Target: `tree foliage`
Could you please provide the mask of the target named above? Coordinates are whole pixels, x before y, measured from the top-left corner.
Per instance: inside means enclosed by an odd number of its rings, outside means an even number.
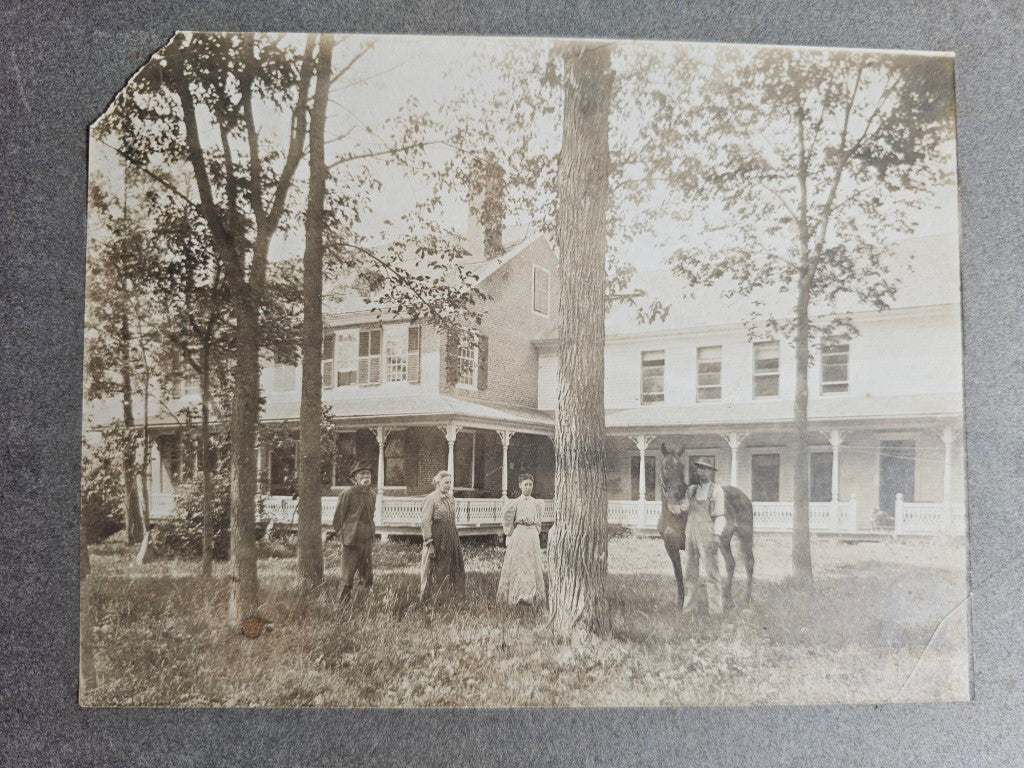
[[[810,583],[808,369],[816,343],[827,335],[856,333],[851,309],[887,310],[899,286],[886,261],[894,242],[914,230],[913,212],[927,203],[929,191],[948,177],[953,123],[952,59],[868,52],[780,48],[747,50],[723,49],[706,70],[690,56],[676,63],[683,93],[667,91],[650,131],[677,138],[666,145],[689,145],[690,151],[660,158],[660,166],[675,195],[677,216],[691,225],[688,241],[674,253],[673,270],[691,285],[712,286],[751,298],[751,333],[788,338],[796,350],[794,506],[793,565],[797,579]],[[793,303],[780,309],[779,294],[791,294]]]

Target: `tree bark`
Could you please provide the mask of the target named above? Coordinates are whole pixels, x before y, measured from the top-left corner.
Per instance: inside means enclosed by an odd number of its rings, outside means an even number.
[[[549,598],[553,630],[564,639],[575,634],[606,633],[611,627],[606,589],[608,532],[605,469],[604,372],[608,180],[609,170],[608,125],[613,77],[608,44],[574,44],[565,52],[564,109],[563,136],[556,183],[558,204],[556,234],[560,253],[559,276],[564,289],[560,298],[559,341],[559,384],[555,431],[555,527],[550,545],[552,565]]]
[[[228,622],[235,625],[256,614],[258,606],[258,580],[255,533],[256,491],[256,438],[260,406],[259,397],[260,307],[265,298],[266,273],[270,243],[284,213],[289,190],[307,138],[307,104],[312,71],[312,47],[308,43],[301,62],[287,153],[268,208],[265,204],[263,162],[252,96],[259,64],[254,55],[254,34],[243,35],[244,65],[238,70],[241,115],[248,143],[249,193],[255,234],[251,246],[251,261],[244,241],[234,230],[233,214],[225,215],[218,207],[201,142],[195,105],[181,56],[168,58],[168,79],[181,104],[187,156],[193,170],[202,214],[210,228],[214,244],[221,258],[232,296],[232,316],[236,331],[235,376],[231,410],[231,458],[230,481],[231,507],[231,547]]]
[[[130,354],[130,333],[127,315],[123,315],[121,322],[121,337],[120,341],[121,351],[122,414],[126,433],[126,439],[122,459],[122,470],[125,493],[125,516],[127,540],[129,544],[140,544],[143,540],[145,527],[140,505],[138,489],[136,482],[136,450],[134,438],[133,387]]]
[[[256,491],[255,451],[259,408],[259,362],[258,311],[254,301],[248,296],[236,297],[235,311],[236,331],[235,383],[232,401],[231,428],[231,467],[230,472],[231,516],[230,591],[228,613],[229,622],[236,624],[257,614],[258,602],[258,583],[255,529]]]
[[[201,571],[202,578],[212,578],[213,551],[212,546],[212,478],[209,464],[210,454],[210,415],[209,411],[210,391],[210,359],[208,345],[201,352],[200,374],[201,398],[201,417],[200,454],[203,488],[203,505]]]
[[[794,417],[796,436],[796,452],[794,465],[793,498],[794,506],[792,556],[793,575],[797,582],[809,586],[812,581],[812,566],[810,546],[809,508],[808,383],[809,343],[809,315],[810,281],[809,271],[805,265],[802,270],[798,290],[796,341],[796,383]]]
[[[797,174],[800,196],[798,227],[800,252],[796,314],[795,353],[796,359],[796,374],[794,408],[794,423],[797,441],[794,467],[792,564],[794,580],[808,587],[812,581],[812,567],[810,547],[809,505],[808,388],[809,336],[809,309],[815,265],[811,248],[811,227],[809,223],[809,200],[808,185],[809,173],[804,110],[800,105],[796,114],[799,161]]]
[[[322,540],[321,488],[321,445],[322,389],[321,357],[323,341],[322,302],[322,285],[324,222],[324,204],[327,176],[325,157],[325,126],[332,71],[333,38],[329,35],[320,35],[316,68],[317,74],[309,126],[309,186],[305,224],[302,348],[302,373],[300,415],[300,450],[297,561],[300,578],[305,589],[315,588],[323,582],[324,572]]]

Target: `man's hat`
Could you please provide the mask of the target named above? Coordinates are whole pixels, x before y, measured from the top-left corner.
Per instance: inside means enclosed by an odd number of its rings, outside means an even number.
[[[361,460],[354,463],[351,468],[349,474],[349,478],[354,478],[357,473],[364,471],[372,473],[372,468],[369,462]]]
[[[696,467],[703,467],[709,469],[713,471],[717,471],[717,468],[714,464],[714,459],[710,459],[706,460],[697,460],[692,463]]]

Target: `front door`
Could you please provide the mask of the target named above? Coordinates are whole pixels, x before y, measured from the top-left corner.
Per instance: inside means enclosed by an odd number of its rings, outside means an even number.
[[[894,515],[895,507],[895,496],[902,492],[904,501],[913,501],[915,486],[915,444],[913,440],[892,440],[880,442],[879,501],[879,509]]]

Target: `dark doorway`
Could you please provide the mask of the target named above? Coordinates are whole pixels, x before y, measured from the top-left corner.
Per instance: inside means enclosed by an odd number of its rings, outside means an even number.
[[[833,456],[831,452],[811,452],[810,457],[810,502],[826,502],[831,501],[832,473],[832,460]]]
[[[879,501],[879,509],[891,514],[895,512],[895,496],[902,492],[904,501],[912,502],[914,498],[915,484],[915,442],[911,440],[890,440],[880,442]]]
[[[775,502],[779,501],[780,481],[780,455],[776,453],[759,453],[751,455],[751,501],[758,501]]]

